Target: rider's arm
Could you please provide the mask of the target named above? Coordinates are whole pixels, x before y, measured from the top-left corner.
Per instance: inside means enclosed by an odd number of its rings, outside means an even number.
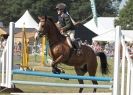
[[[63,28],[64,31],[67,31],[71,29],[73,25],[71,20],[69,16],[68,15],[64,15],[65,24],[66,24]]]

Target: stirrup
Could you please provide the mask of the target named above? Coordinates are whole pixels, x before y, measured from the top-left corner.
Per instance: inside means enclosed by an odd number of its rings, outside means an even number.
[[[80,41],[80,38],[76,38],[75,41]]]
[[[81,54],[81,50],[79,49],[77,49],[77,54],[80,55]]]

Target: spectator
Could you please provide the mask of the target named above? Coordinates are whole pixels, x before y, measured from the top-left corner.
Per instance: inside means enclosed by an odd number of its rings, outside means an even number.
[[[22,44],[19,40],[18,45],[18,47],[21,52],[22,46]]]
[[[86,39],[83,44],[84,45],[88,46],[88,41]]]

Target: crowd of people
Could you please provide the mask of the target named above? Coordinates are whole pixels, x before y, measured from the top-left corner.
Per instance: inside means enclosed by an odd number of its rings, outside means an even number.
[[[90,46],[95,52],[104,52],[107,56],[112,57],[114,56],[114,45],[115,47],[114,42],[110,43],[112,42],[106,42],[105,44],[101,44],[101,42],[95,41],[90,45],[86,39],[84,42],[81,42],[81,46],[82,45]],[[18,44],[16,41],[14,44],[14,54],[18,54],[21,55],[22,48],[22,44],[19,40]],[[4,49],[4,48],[6,44],[7,39],[7,35],[5,36],[1,36],[0,39],[0,48],[1,50]],[[131,43],[127,42],[126,45],[127,43],[127,47],[130,54],[133,59],[133,43]],[[37,45],[37,53],[42,54],[43,50],[42,49],[42,45],[40,44],[41,45]],[[35,45],[30,45],[30,52],[31,50],[30,54],[34,54],[36,52],[35,49]]]
[[[5,46],[7,41],[8,35],[9,34],[4,34],[0,36],[0,47],[2,50]]]
[[[14,44],[14,54],[16,54],[20,55],[22,50],[22,44],[19,40],[18,44],[16,41]]]
[[[95,41],[91,44],[92,45],[88,44],[87,40],[86,40],[80,44],[85,45],[86,45],[91,47],[94,51],[94,52],[98,53],[96,52],[104,52],[107,56],[111,56],[110,57],[114,55],[114,43],[109,43],[101,44],[100,42],[96,41]]]
[[[60,3],[56,5],[56,9],[58,17],[58,21],[57,24],[60,31],[62,35],[66,36],[67,41],[72,45],[74,45],[70,47],[72,48],[73,46],[73,48],[78,50],[80,53],[80,45],[77,40],[76,40],[74,36],[75,36],[75,24],[72,19],[68,12],[67,7],[67,5],[63,3]],[[93,45],[89,45],[86,39],[83,43],[81,41],[81,44],[86,45],[88,45],[92,47],[95,52],[103,52],[103,51],[107,53],[105,54],[113,55],[113,47],[108,46],[108,43],[105,47],[98,42],[95,42],[91,44]],[[15,53],[23,51],[22,50],[22,46],[21,42],[17,42],[19,43],[14,43],[14,51]],[[3,48],[5,46],[6,40],[7,39],[5,39],[1,41],[1,47]],[[34,53],[35,51],[35,47],[33,46],[31,46],[31,50],[32,52],[30,53]],[[41,50],[41,43],[40,45],[40,52],[44,50]]]
[[[60,3],[56,5],[56,9],[58,17],[58,22],[56,23],[62,35],[66,36],[67,41],[72,45],[74,45],[70,47],[72,48],[73,46],[73,48],[79,50],[80,52],[80,46],[81,46],[75,38],[74,35],[75,37],[75,25],[71,17],[68,12],[67,7],[67,5],[63,3]],[[81,42],[82,45],[86,45],[91,47],[96,53],[99,52],[106,52],[104,53],[108,56],[113,56],[114,54],[114,43],[108,43],[104,44],[104,45],[98,42],[93,42],[92,45],[88,44],[87,40],[83,41],[85,42]],[[22,46],[21,42],[17,42],[19,43],[14,43],[14,51],[15,53],[23,51],[22,50]],[[5,46],[8,35],[3,35],[3,37],[1,37],[1,48],[4,48]],[[28,50],[33,51],[30,53],[34,53],[36,52],[35,47],[36,46],[32,45],[31,48],[28,43],[27,49],[28,48],[30,47],[30,49]],[[128,46],[130,54],[131,53],[133,53],[133,44],[132,46]],[[43,52],[41,43],[38,47],[39,51],[39,52]]]

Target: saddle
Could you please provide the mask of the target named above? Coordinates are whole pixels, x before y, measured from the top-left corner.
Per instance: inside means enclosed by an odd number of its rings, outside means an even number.
[[[65,36],[68,37],[67,42],[69,46],[70,46],[72,51],[77,52],[75,53],[80,54],[81,50],[80,47],[81,49],[81,42],[80,38],[77,38],[73,41],[71,40],[69,35],[66,34]]]
[[[69,56],[65,61],[65,63],[67,63],[73,54],[80,55],[82,53],[81,50],[81,42],[79,38],[75,40],[74,41],[70,40],[72,47],[71,49],[70,47],[70,52]]]

